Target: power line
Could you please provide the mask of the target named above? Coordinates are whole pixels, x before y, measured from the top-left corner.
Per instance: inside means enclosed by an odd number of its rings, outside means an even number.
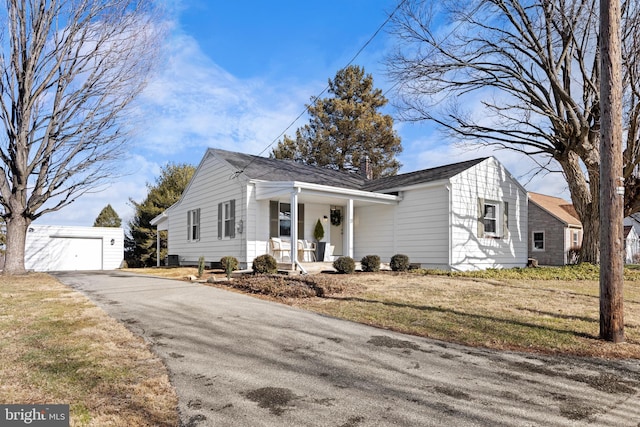
[[[407,2],[407,0],[401,0],[393,11],[381,25],[377,29],[372,35],[356,53],[351,59],[343,68],[349,67],[379,33],[388,23],[403,4]],[[258,157],[262,155],[286,133],[302,116],[308,112],[310,106],[308,104],[299,115],[275,138],[260,152],[257,155]],[[316,96],[312,98],[313,102],[317,100],[329,89],[330,85],[328,83],[321,92]],[[253,163],[254,159],[253,159],[241,169],[235,172],[234,176],[236,177],[243,173],[245,169]],[[395,84],[392,88],[396,86]]]

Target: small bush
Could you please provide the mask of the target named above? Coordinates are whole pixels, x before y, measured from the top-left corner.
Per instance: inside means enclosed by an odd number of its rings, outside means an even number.
[[[252,266],[254,273],[261,274],[270,274],[277,273],[277,262],[275,258],[270,255],[266,254],[257,257],[253,260],[253,264]]]
[[[362,271],[367,272],[378,272],[380,269],[380,257],[376,255],[367,255],[361,259],[361,263]]]
[[[333,266],[337,271],[338,273],[345,274],[350,274],[354,273],[355,269],[355,262],[352,258],[347,256],[342,256],[344,257],[340,257],[333,262]]]
[[[390,268],[394,271],[406,271],[410,268],[409,260],[409,256],[401,254],[397,254],[391,257],[390,264]]]
[[[198,278],[201,278],[204,272],[205,268],[205,260],[204,256],[200,256],[198,262],[198,270],[197,274]]]
[[[232,272],[238,269],[239,262],[238,261],[235,257],[231,256],[226,256],[222,258],[221,258],[220,262],[224,271],[226,272],[227,278],[230,278]]]

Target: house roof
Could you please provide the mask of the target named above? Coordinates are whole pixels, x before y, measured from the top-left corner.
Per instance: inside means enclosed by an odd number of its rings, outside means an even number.
[[[378,192],[447,179],[456,175],[487,159],[481,158],[428,169],[367,181],[361,175],[322,167],[306,165],[294,161],[274,159],[217,149],[209,150],[243,173],[250,179],[270,181],[301,181],[316,184],[353,189],[372,192]]]
[[[243,171],[244,175],[250,179],[270,181],[302,181],[310,183],[356,189],[361,189],[365,180],[357,174],[334,170],[328,168],[306,165],[288,160],[274,159],[217,149],[210,149],[217,157],[221,158],[240,171]]]
[[[362,189],[368,191],[380,191],[393,189],[442,180],[451,178],[456,175],[487,159],[486,157],[467,161],[402,174],[381,178],[374,180],[365,182]]]
[[[577,212],[572,204],[561,198],[546,195],[538,193],[528,192],[529,200],[533,202],[540,207],[567,225],[582,227],[582,225],[579,219]]]

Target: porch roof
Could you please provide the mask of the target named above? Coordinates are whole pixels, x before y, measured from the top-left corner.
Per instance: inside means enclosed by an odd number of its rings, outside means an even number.
[[[293,192],[297,192],[299,201],[304,202],[312,202],[316,201],[322,203],[339,204],[345,200],[352,199],[356,205],[383,204],[396,204],[403,198],[400,196],[366,191],[298,181],[260,181],[252,180],[256,188],[256,200],[264,200],[278,198],[283,198],[288,199]]]

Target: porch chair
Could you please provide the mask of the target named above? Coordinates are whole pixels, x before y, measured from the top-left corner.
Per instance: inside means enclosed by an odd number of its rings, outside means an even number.
[[[298,240],[297,246],[298,254],[298,259],[304,262],[306,261],[313,262],[317,261],[316,260],[315,250],[316,251],[315,243],[304,240]]]
[[[285,247],[285,246],[280,238],[270,238],[270,250],[272,254],[277,261],[284,262],[284,258],[288,258],[289,263],[291,260],[291,252],[290,248]]]

